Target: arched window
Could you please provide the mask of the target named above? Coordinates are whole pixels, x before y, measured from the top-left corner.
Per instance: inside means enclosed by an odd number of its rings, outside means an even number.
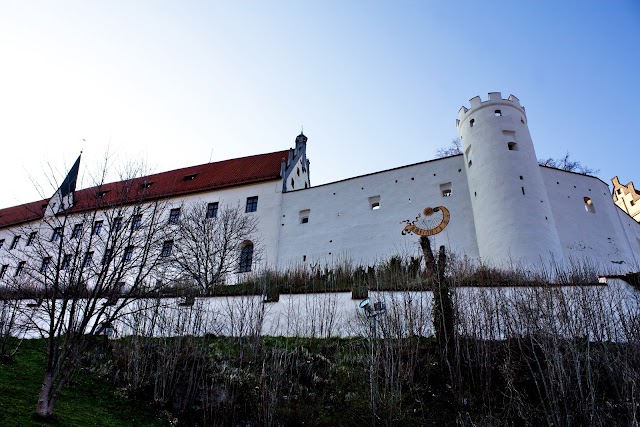
[[[239,261],[239,272],[242,273],[251,271],[253,258],[254,246],[252,242],[246,242],[241,249]]]

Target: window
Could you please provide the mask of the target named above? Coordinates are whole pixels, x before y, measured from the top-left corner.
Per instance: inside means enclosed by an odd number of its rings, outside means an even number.
[[[31,246],[37,234],[37,232],[31,232],[29,236],[27,241],[26,246]],[[59,232],[61,236],[62,231],[62,227],[58,227],[59,231]],[[55,234],[55,229],[54,231],[54,236],[52,236],[52,241]]]
[[[508,149],[511,151],[518,151],[518,144],[515,142],[508,142]]]
[[[622,194],[622,190],[620,189],[618,189],[617,192],[617,194]]]
[[[301,224],[305,224],[309,222],[310,210],[308,209],[304,209],[306,210],[301,210],[299,213],[300,222]]]
[[[71,261],[71,255],[69,254],[65,254],[61,265],[61,270],[65,270],[69,268]]]
[[[4,244],[5,240],[6,239],[0,239],[0,247],[1,249]]]
[[[113,249],[111,248],[107,248],[104,253],[102,261],[102,265],[106,265],[110,263],[112,258],[113,253]]]
[[[86,253],[84,258],[83,267],[87,267],[91,266],[92,262],[93,255],[93,251],[90,251]]]
[[[595,209],[592,201],[589,197],[585,197],[583,198],[585,205],[585,210],[590,213],[595,213]]]
[[[122,226],[123,218],[119,216],[115,218],[114,217],[113,226],[112,225],[114,232],[117,232],[121,230]]]
[[[26,262],[24,261],[20,261],[17,266],[16,269],[15,276],[17,277],[22,275]]]
[[[291,178],[291,185],[292,189],[295,188],[295,183],[293,178]]]
[[[20,240],[21,236],[19,235],[15,236],[14,237],[10,247],[10,250],[12,250],[16,248]]]
[[[103,221],[101,220],[97,221],[95,221],[93,228],[93,235],[99,235],[103,225]]]
[[[470,127],[473,127],[475,123],[475,119],[471,119],[470,122]]]
[[[141,185],[141,186],[143,189],[147,189],[153,185],[153,182],[146,182]]]
[[[180,215],[181,208],[175,208],[170,210],[169,220],[169,224],[178,224]]]
[[[501,110],[495,110],[494,114],[495,114],[496,117],[498,117],[502,116]]]
[[[142,224],[142,214],[137,214],[132,217],[131,228],[133,231],[140,229]]]
[[[133,247],[131,246],[129,246],[125,248],[124,257],[124,262],[127,263],[131,261],[132,259],[133,251]]]
[[[380,197],[378,194],[377,196],[373,196],[368,198],[369,203],[371,211],[372,210],[379,210],[380,208]]]
[[[185,175],[184,178],[185,181],[190,181],[195,179],[197,175],[197,173],[195,174]]]
[[[212,202],[207,205],[206,219],[207,218],[216,218],[218,214],[218,202]]]
[[[450,197],[452,192],[452,189],[451,182],[447,182],[447,183],[440,184],[440,190],[443,198],[444,197]]]
[[[82,225],[81,223],[75,225],[73,230],[72,233],[71,238],[77,238],[81,236],[82,232]]]
[[[161,254],[162,257],[168,257],[171,255],[173,244],[173,240],[168,240],[163,243]]]
[[[258,196],[254,196],[252,197],[248,197],[247,199],[245,212],[250,213],[248,212],[253,212],[257,211],[258,200]]]
[[[469,169],[472,165],[472,160],[469,160],[468,163],[468,167]]]
[[[246,272],[250,272],[252,267],[252,261],[254,248],[253,244],[250,242],[244,245],[241,249],[239,263],[239,272],[242,273]]]
[[[55,228],[54,228],[51,239],[52,242],[56,242],[59,241],[62,236],[63,231],[63,227],[57,227]],[[31,240],[33,238],[30,236],[29,240]],[[35,233],[32,233],[32,236],[35,237],[33,234]]]
[[[2,265],[2,267],[0,269],[0,278],[1,280],[4,276],[8,268],[8,265],[4,264],[6,265]]]
[[[40,273],[44,274],[45,273],[48,271],[51,261],[51,257],[44,257],[41,264]]]
[[[297,168],[297,176],[300,176],[300,168]]]

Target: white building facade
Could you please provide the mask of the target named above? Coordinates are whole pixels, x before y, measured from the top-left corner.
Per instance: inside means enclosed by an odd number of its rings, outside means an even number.
[[[256,241],[262,249],[261,256],[252,260],[252,269],[323,265],[346,261],[359,265],[371,265],[395,255],[419,256],[416,234],[402,232],[409,223],[427,227],[439,225],[426,220],[443,214],[441,209],[435,214],[424,209],[444,206],[451,215],[445,227],[431,238],[435,247],[442,245],[458,256],[496,266],[530,266],[553,263],[560,265],[576,260],[591,262],[602,274],[640,271],[640,224],[614,204],[608,186],[598,178],[538,165],[524,107],[514,95],[505,99],[495,91],[484,102],[478,97],[471,99],[470,108],[461,107],[456,124],[462,144],[462,154],[405,166],[314,187],[310,184],[309,161],[306,156],[307,136],[299,135],[290,150],[186,168],[140,178],[141,185],[153,184],[143,203],[163,200],[163,221],[169,221],[170,211],[197,201],[242,207],[259,220]],[[10,255],[15,237],[24,233],[25,225],[41,223],[47,200],[0,210],[0,274],[16,274],[18,256]],[[96,189],[76,191],[76,203],[82,204],[81,198]],[[26,257],[23,261],[37,264],[43,261]]]

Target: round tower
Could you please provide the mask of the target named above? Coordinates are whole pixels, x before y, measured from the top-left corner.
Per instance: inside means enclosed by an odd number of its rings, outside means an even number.
[[[552,260],[563,264],[563,254],[558,233],[528,127],[526,114],[518,99],[512,95],[503,100],[500,92],[491,92],[488,100],[483,102],[478,96],[470,100],[470,108],[461,107],[456,123],[461,140],[471,200],[479,252],[482,261],[495,266],[508,266],[511,262],[529,267]]]

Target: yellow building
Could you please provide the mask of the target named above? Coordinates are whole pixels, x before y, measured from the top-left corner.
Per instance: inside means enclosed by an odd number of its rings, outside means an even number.
[[[625,185],[620,184],[618,177],[616,176],[612,178],[613,190],[613,197],[614,203],[635,220],[640,223],[640,193],[634,187],[633,182],[630,182]]]

